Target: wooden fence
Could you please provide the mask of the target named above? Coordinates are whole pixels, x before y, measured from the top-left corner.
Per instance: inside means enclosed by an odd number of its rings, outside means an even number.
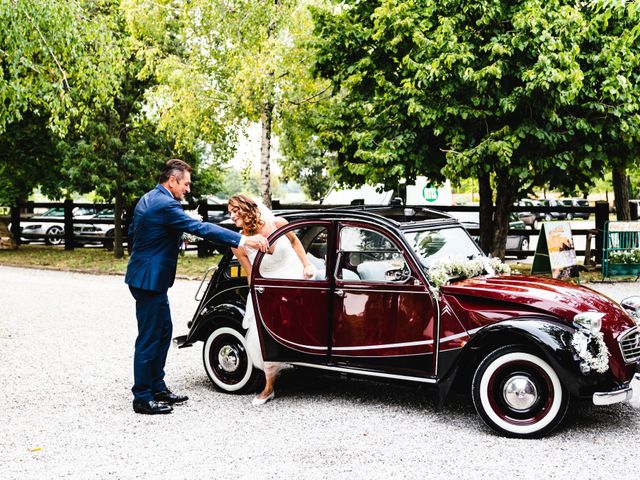
[[[6,223],[10,222],[12,233],[18,244],[20,237],[20,224],[31,219],[36,208],[64,208],[64,216],[45,219],[39,216],[38,221],[63,224],[65,232],[59,236],[64,239],[64,248],[68,250],[73,249],[77,241],[85,238],[74,233],[74,224],[111,224],[109,219],[74,219],[73,212],[76,207],[98,210],[115,207],[111,204],[76,203],[71,200],[60,202],[29,202],[10,208],[10,218],[1,217]],[[595,228],[572,229],[573,236],[585,236],[585,249],[576,250],[576,255],[585,257],[585,263],[590,263],[592,255],[599,264],[602,253],[605,224],[609,219],[610,207],[606,201],[597,201],[593,207],[559,206],[514,206],[512,211],[537,213],[558,212],[571,213],[575,217],[575,213],[587,213],[595,216]],[[227,204],[210,204],[203,201],[197,204],[185,205],[185,209],[197,209],[204,221],[215,221],[226,216]],[[299,210],[324,209],[339,207],[347,207],[345,205],[284,204],[274,201],[273,210],[280,212]],[[435,205],[428,208],[449,213],[462,212],[479,212],[479,206],[445,206]],[[197,247],[199,256],[206,256],[212,253],[213,247],[205,242],[200,242]],[[539,230],[534,228],[525,230],[510,229],[509,234],[517,235],[524,234],[532,236],[539,234]],[[128,214],[133,207],[125,209],[123,220],[123,235],[126,242],[126,234],[129,221]],[[638,219],[637,203],[631,201],[632,219]],[[536,252],[532,250],[516,250],[509,253],[532,255]],[[471,235],[480,235],[477,228],[469,228]],[[591,238],[595,238],[595,249],[591,249]],[[422,206],[406,206],[406,208],[425,208]]]

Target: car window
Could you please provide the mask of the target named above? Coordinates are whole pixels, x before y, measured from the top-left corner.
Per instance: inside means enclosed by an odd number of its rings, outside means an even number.
[[[55,217],[63,217],[64,215],[64,208],[60,207],[55,207],[57,208],[52,208],[41,214],[41,216],[46,217],[52,216]]]
[[[296,242],[292,243],[289,235],[295,235],[308,260],[315,268],[315,273],[313,278],[306,280],[322,280],[326,278],[326,259],[328,234],[325,226],[313,226],[294,229],[277,238],[272,245],[271,253],[264,256],[260,264],[259,271],[261,277],[266,278],[291,279],[296,280],[303,279],[303,265],[293,246]]]
[[[336,278],[346,281],[381,282],[394,282],[407,280],[409,276],[409,270],[404,259],[402,252],[390,239],[378,232],[364,228],[356,227],[343,227],[340,232],[338,259]]]

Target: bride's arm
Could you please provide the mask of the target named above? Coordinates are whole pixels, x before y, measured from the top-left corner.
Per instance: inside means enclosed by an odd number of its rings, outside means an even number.
[[[303,274],[306,279],[312,279],[315,275],[315,267],[309,261],[306,255],[306,253],[300,241],[293,231],[289,231],[286,235],[290,242],[294,251],[303,265]],[[287,220],[281,217],[275,217],[275,222],[276,228],[280,228],[288,223]]]
[[[245,271],[247,275],[247,279],[249,286],[251,283],[251,277],[252,265],[250,261],[243,248],[232,248],[231,250],[238,260]]]

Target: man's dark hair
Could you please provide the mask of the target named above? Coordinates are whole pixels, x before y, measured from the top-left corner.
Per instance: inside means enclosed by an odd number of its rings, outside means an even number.
[[[192,172],[192,167],[185,162],[179,159],[172,159],[167,161],[163,167],[160,175],[157,182],[161,184],[166,182],[171,176],[175,176],[178,181],[181,181],[184,175],[184,172]]]

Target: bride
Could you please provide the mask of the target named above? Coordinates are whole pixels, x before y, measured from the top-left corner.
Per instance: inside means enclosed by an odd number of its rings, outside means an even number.
[[[289,232],[271,245],[261,264],[261,274],[269,278],[310,279],[315,275],[315,268],[307,258],[303,247],[294,232]],[[260,234],[268,238],[276,229],[287,224],[287,220],[283,218],[274,216],[272,212],[263,205],[257,203],[245,195],[239,194],[231,197],[228,202],[228,209],[231,219],[244,235],[251,235]],[[247,328],[246,340],[248,352],[256,367],[262,369],[265,373],[266,383],[264,389],[253,399],[252,404],[257,406],[262,405],[275,397],[274,387],[279,364],[272,362],[263,362],[256,321],[251,296],[248,296],[243,324],[243,328]],[[246,245],[232,250],[247,274],[250,283],[252,266],[258,251]]]

